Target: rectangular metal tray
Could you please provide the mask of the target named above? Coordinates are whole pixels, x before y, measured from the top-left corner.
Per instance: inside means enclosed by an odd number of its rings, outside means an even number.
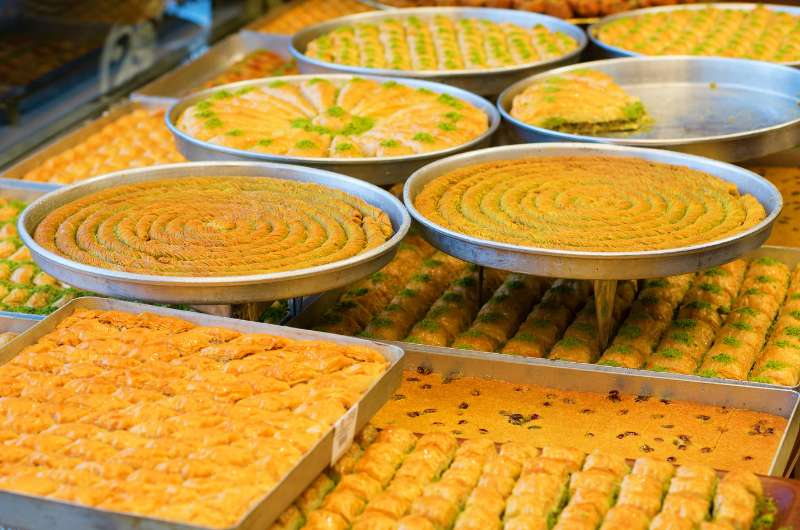
[[[18,160],[0,172],[0,179],[22,179],[26,173],[42,164],[52,157],[85,141],[88,136],[97,132],[110,123],[138,108],[163,108],[165,104],[149,101],[136,102],[127,99],[111,106],[99,117],[83,122],[64,134],[57,137],[52,141],[37,149],[30,154]],[[60,187],[60,184],[48,184],[52,186]]]
[[[584,363],[575,363],[544,358],[535,358],[488,352],[465,350],[449,347],[432,346],[400,341],[382,341],[402,348],[408,353],[414,353],[450,355],[459,355],[465,353],[492,360],[500,360],[515,359],[516,363],[533,366],[592,367],[592,372],[616,374],[638,374],[663,377],[673,380],[693,381],[702,383],[711,382],[722,382],[729,385],[785,389],[790,387],[743,381],[710,378],[693,375],[663,373],[642,369],[634,369]],[[321,295],[300,314],[290,320],[287,325],[294,327],[310,329],[320,319],[327,309],[334,305],[344,290],[336,290]],[[784,262],[792,269],[800,264],[800,248],[769,246],[765,245],[744,255],[745,258],[773,257]],[[800,391],[800,384],[793,389]]]
[[[131,96],[132,100],[158,102],[168,104],[188,94],[191,90],[199,87],[202,83],[219,75],[250,52],[262,49],[267,49],[279,55],[288,61],[293,61],[289,48],[290,36],[260,33],[251,31],[241,31],[220,41],[197,58],[170,71],[154,81],[135,91]]]
[[[0,312],[0,333],[11,332],[20,334],[29,329],[38,322],[42,320],[45,317],[38,315],[22,315],[14,313]]]
[[[371,386],[346,415],[354,414],[357,433],[390,397],[399,385],[401,379],[404,353],[400,348],[359,339],[240,320],[175,310],[156,306],[91,297],[75,299],[34,326],[0,350],[0,364],[7,362],[25,348],[56,328],[59,323],[79,308],[152,313],[179,318],[201,325],[223,327],[249,333],[262,332],[297,340],[324,340],[346,344],[368,345],[374,347],[390,363],[383,376]],[[0,527],[7,526],[31,529],[72,530],[79,528],[112,528],[116,530],[195,530],[201,527],[171,522],[135,515],[96,509],[46,498],[0,491]],[[234,528],[238,530],[263,530],[271,524],[331,461],[336,428],[331,427],[320,440],[305,454],[303,458]]]

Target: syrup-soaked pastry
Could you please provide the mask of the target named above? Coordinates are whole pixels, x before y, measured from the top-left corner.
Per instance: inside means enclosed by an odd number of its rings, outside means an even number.
[[[586,303],[591,287],[590,282],[579,280],[563,280],[559,279],[554,282],[518,329],[516,333],[506,344],[500,352],[504,353],[532,357],[545,357],[560,338],[578,310]]]
[[[763,488],[757,477],[753,474],[748,472],[732,471],[725,476],[718,484],[713,503],[713,519],[717,522],[727,523],[737,529],[749,529],[758,514],[758,505],[763,493]]]
[[[386,368],[385,359],[371,348],[320,341],[297,341],[275,336],[199,326],[175,317],[101,310],[77,309],[52,330],[0,368],[0,381],[8,371],[31,386],[59,384],[60,397],[54,401],[46,392],[19,397],[4,397],[0,406],[4,419],[4,447],[15,447],[37,455],[22,463],[22,456],[0,451],[0,461],[15,458],[16,466],[0,465],[0,490],[33,492],[67,502],[201,526],[229,528],[277,485],[315,442],[339,419],[326,410],[346,412],[341,402],[331,405],[330,392],[359,396]],[[304,517],[308,528],[345,528],[364,498],[377,492],[374,481],[343,478],[336,493],[327,474],[318,477],[278,522],[294,529]],[[312,414],[296,404],[300,398],[321,414]],[[34,472],[42,474],[37,486],[25,478]],[[271,406],[262,410],[251,405],[270,402]],[[70,409],[79,401],[81,413]]]
[[[126,272],[180,276],[227,276],[271,273],[327,264],[352,257],[385,243],[394,231],[385,212],[352,195],[317,184],[265,177],[230,177],[192,177],[152,180],[140,183],[116,186],[86,195],[52,210],[35,228],[34,238],[45,248],[59,255],[84,264]],[[127,197],[124,205],[118,202],[119,195]]]
[[[644,251],[675,248],[718,240],[750,229],[766,217],[764,208],[753,195],[740,195],[734,185],[715,176],[688,168],[629,158],[551,156],[498,161],[469,165],[443,174],[427,182],[414,199],[414,205],[425,218],[441,227],[484,240],[537,248],[601,252],[626,251]],[[598,193],[609,193],[620,199],[627,197],[637,206],[625,210],[625,216],[618,215],[618,201],[596,201]],[[671,205],[655,218],[648,197]],[[668,212],[683,211],[687,208],[703,212],[697,216],[679,216],[672,218]],[[571,201],[560,200],[564,189],[570,189]],[[668,231],[661,230],[665,222],[672,228]]]
[[[498,351],[512,335],[532,306],[541,296],[547,285],[544,279],[521,274],[509,274],[494,294],[479,311],[475,320],[468,330],[458,336],[453,342],[453,347],[457,348],[491,352]]]
[[[602,515],[593,504],[585,503],[570,503],[564,509],[559,516],[553,530],[594,530],[599,526],[602,520]]]
[[[448,346],[454,339],[470,325],[479,309],[479,302],[483,294],[478,292],[479,274],[476,266],[471,265],[464,275],[454,281],[431,307],[423,319],[415,324],[405,341],[438,346]],[[484,293],[494,291],[502,280],[502,274],[498,271],[487,270],[484,274],[483,283],[481,287]]]
[[[665,487],[674,475],[675,469],[672,464],[645,457],[637,458],[632,469],[632,474],[636,475],[649,477],[660,483]]]
[[[296,74],[300,73],[294,60],[287,61],[279,55],[269,50],[259,49],[248,53],[242,58],[231,65],[222,73],[203,84],[203,88],[211,88],[226,84],[247,80],[268,77]]]
[[[562,56],[575,49],[578,45],[570,36],[557,32],[553,32],[541,25],[527,28],[509,22],[499,23],[483,19],[471,18],[454,19],[445,15],[420,16],[413,15],[389,18],[378,24],[367,22],[343,25],[311,41],[304,52],[309,57],[328,62],[353,66],[407,70],[446,70],[481,69],[526,64]]]
[[[600,530],[648,530],[650,523],[650,519],[647,513],[635,507],[627,505],[616,505],[606,515],[600,527]]]
[[[116,171],[140,167],[181,162],[186,161],[176,148],[172,135],[166,127],[163,109],[136,108],[112,121],[95,133],[89,135],[76,145],[48,159],[25,174],[22,180],[68,184]]]
[[[629,94],[606,73],[590,69],[581,69],[559,75],[554,75],[533,82],[513,98],[510,113],[512,117],[524,123],[538,127],[573,134],[594,136],[609,132],[632,131],[639,129],[648,122],[648,116],[644,106],[639,98]]]
[[[607,472],[620,479],[632,471],[624,457],[615,455],[610,455],[596,450],[586,456],[583,468],[584,472],[597,470]]]
[[[383,311],[372,319],[362,334],[367,337],[388,340],[399,340],[405,337],[415,322],[420,319],[431,305],[442,293],[450,282],[468,270],[469,265],[462,261],[437,251],[433,256],[423,262],[423,266],[397,294]]]
[[[655,479],[645,475],[637,475],[632,474],[625,476],[622,482],[618,499],[616,504],[633,507],[639,509],[651,519],[660,510],[661,506],[663,491],[663,485]]]
[[[759,325],[755,319],[744,319],[739,317],[739,313],[733,311],[727,318],[714,343],[704,359],[699,369],[701,375],[739,379],[746,379],[765,341],[768,330],[767,323],[771,323],[777,314],[786,294],[790,278],[788,267],[784,264],[771,258],[760,258],[753,261],[747,271],[742,286],[742,290],[734,305],[734,310],[748,308],[755,314],[764,313],[763,325]]]
[[[696,525],[692,520],[675,514],[663,511],[654,517],[649,526],[649,530],[693,530]]]
[[[424,88],[416,88],[393,81],[382,82],[355,77],[348,79],[309,78],[301,81],[276,80],[264,85],[228,89],[224,87],[190,106],[177,118],[176,128],[199,141],[234,149],[285,156],[324,158],[359,158],[392,157],[439,151],[469,143],[484,134],[490,125],[486,113],[474,105],[448,94],[440,94]]]
[[[605,44],[643,55],[698,55],[732,57],[779,62],[792,62],[800,60],[800,48],[796,42],[800,33],[800,16],[764,6],[742,10],[710,5],[701,10],[679,9],[636,14],[621,17],[599,26],[596,37]]]
[[[374,316],[383,309],[411,278],[414,273],[421,267],[424,260],[433,254],[434,249],[419,236],[409,235],[401,242],[396,255],[388,265],[366,278],[355,283],[345,292],[337,303],[325,312],[318,323],[314,326],[315,330],[345,335],[354,335],[363,329]]]

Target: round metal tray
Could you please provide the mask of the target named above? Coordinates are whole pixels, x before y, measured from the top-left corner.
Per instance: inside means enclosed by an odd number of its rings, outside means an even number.
[[[483,134],[469,142],[444,150],[407,156],[356,158],[342,158],[300,157],[269,154],[231,148],[199,140],[178,129],[176,125],[178,119],[185,109],[213,93],[224,89],[233,91],[244,87],[261,86],[279,81],[294,83],[309,79],[320,78],[335,81],[348,80],[355,76],[347,74],[329,74],[325,75],[299,75],[244,81],[221,86],[195,93],[180,100],[171,106],[165,116],[167,126],[173,135],[179,150],[189,161],[261,161],[294,164],[336,172],[378,185],[388,185],[404,181],[415,171],[428,163],[450,155],[489,146],[493,135],[500,123],[500,117],[495,106],[484,98],[452,86],[420,80],[366,76],[359,77],[385,82],[392,81],[416,88],[424,88],[434,92],[447,94],[465,101],[486,113],[489,127]]]
[[[800,7],[787,5],[746,3],[738,2],[734,3],[711,3],[685,4],[644,8],[624,12],[604,17],[587,29],[591,42],[599,51],[603,57],[629,57],[642,56],[638,53],[606,44],[597,37],[598,30],[604,25],[614,20],[642,15],[649,13],[679,10],[698,10],[710,7],[721,9],[746,10],[753,10],[759,5],[778,11],[788,12],[794,15],[800,16]],[[788,62],[786,63],[774,63],[796,67],[800,67],[800,62]]]
[[[768,237],[782,206],[781,194],[770,182],[743,168],[695,156],[660,150],[596,144],[564,143],[546,143],[497,147],[455,156],[429,165],[412,175],[405,184],[404,201],[412,216],[419,224],[425,238],[442,251],[468,261],[499,269],[550,277],[605,280],[653,278],[690,272],[724,263],[760,246]],[[582,157],[605,156],[629,158],[633,157],[650,161],[683,166],[706,172],[737,185],[740,192],[752,194],[765,208],[767,217],[757,225],[737,235],[705,244],[673,249],[635,252],[604,252],[570,251],[521,246],[476,238],[437,225],[418,212],[413,201],[426,184],[439,176],[465,166],[495,161],[549,156],[569,156]]]
[[[317,293],[349,284],[383,267],[395,254],[396,248],[410,227],[410,218],[400,201],[386,191],[365,182],[322,170],[277,164],[228,162],[224,163],[185,163],[126,170],[95,178],[50,193],[30,204],[21,215],[18,224],[19,233],[37,263],[45,271],[68,284],[108,296],[164,303],[209,304],[228,304],[281,299]],[[35,228],[48,213],[65,204],[95,192],[117,186],[154,180],[201,176],[268,176],[287,180],[316,183],[347,192],[384,211],[389,217],[396,233],[384,244],[348,259],[320,266],[276,273],[239,276],[199,277],[165,276],[131,273],[86,265],[58,255],[43,248],[32,237]]]
[[[299,61],[303,71],[324,73],[331,72],[344,72],[360,75],[387,75],[440,82],[486,96],[495,96],[510,84],[532,74],[560,66],[577,62],[588,41],[585,33],[581,28],[557,18],[530,12],[504,9],[451,7],[447,8],[430,7],[426,8],[404,8],[400,10],[375,11],[342,17],[303,29],[294,35],[291,42],[290,51]],[[542,25],[553,31],[565,33],[578,42],[578,49],[559,58],[528,64],[477,70],[432,70],[422,71],[366,68],[336,64],[307,57],[304,53],[309,42],[345,24],[364,23],[375,23],[385,19],[413,16],[428,18],[436,15],[445,15],[454,19],[473,18],[485,19],[500,23],[509,22],[528,27]]]
[[[359,0],[361,3],[376,9],[385,10],[408,9],[395,6],[376,0]],[[587,25],[595,22],[599,20],[599,17],[593,17],[563,19],[570,23],[578,25]]]
[[[530,77],[511,86],[499,96],[498,105],[501,114],[518,141],[526,142],[561,141],[596,142],[642,147],[664,148],[730,162],[752,159],[788,149],[800,144],[800,70],[766,62],[710,57],[682,57],[660,56],[614,59],[569,66]],[[608,74],[629,93],[641,99],[654,122],[640,131],[606,134],[602,136],[586,136],[553,131],[525,123],[512,117],[510,112],[514,97],[538,80],[587,68]]]

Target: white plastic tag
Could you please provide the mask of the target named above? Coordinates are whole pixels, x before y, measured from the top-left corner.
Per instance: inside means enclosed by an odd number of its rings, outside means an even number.
[[[356,422],[358,414],[358,403],[356,403],[337,421],[334,427],[334,435],[331,461],[331,465],[335,464],[344,454],[349,448],[354,440],[356,428]]]

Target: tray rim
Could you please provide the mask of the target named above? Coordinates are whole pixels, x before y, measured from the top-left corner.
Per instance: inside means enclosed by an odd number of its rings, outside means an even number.
[[[622,18],[633,17],[656,12],[665,12],[685,9],[694,10],[699,10],[711,7],[719,9],[742,10],[752,10],[759,6],[778,11],[800,16],[800,6],[751,2],[705,2],[694,4],[684,4],[648,7],[626,11],[606,16],[589,26],[586,31],[588,38],[592,44],[607,54],[613,54],[617,57],[634,57],[641,56],[650,57],[654,55],[646,55],[607,44],[598,38],[597,33],[602,26],[608,23]],[[793,61],[789,62],[772,62],[772,64],[794,67],[800,67],[800,61]]]
[[[41,256],[61,267],[87,274],[94,274],[117,281],[145,284],[208,287],[222,287],[230,285],[257,285],[268,279],[270,283],[310,277],[338,270],[351,268],[391,252],[410,229],[410,218],[399,200],[384,190],[366,182],[325,170],[272,163],[238,162],[185,162],[124,170],[84,180],[68,187],[62,187],[36,200],[27,207],[19,217],[18,230],[23,243],[37,256]],[[187,169],[217,167],[223,169],[250,168],[254,170],[273,171],[288,171],[298,178],[286,179],[307,182],[301,177],[308,176],[322,178],[323,184],[314,180],[310,182],[337,189],[364,200],[356,193],[344,189],[345,185],[353,186],[357,191],[361,188],[377,193],[395,209],[400,218],[391,238],[379,246],[347,259],[320,266],[278,273],[207,277],[177,276],[163,276],[125,272],[87,265],[68,259],[43,248],[34,239],[25,226],[31,216],[48,207],[43,201],[57,198],[63,201],[57,207],[89,194],[106,189],[138,182],[167,178],[188,178],[193,175],[164,176],[160,173]],[[129,177],[131,182],[116,182]],[[389,215],[383,208],[375,206]],[[271,175],[261,175],[285,179]]]
[[[654,149],[592,143],[555,142],[551,143],[536,143],[495,147],[457,155],[431,163],[411,175],[404,186],[403,194],[404,204],[414,219],[425,228],[436,234],[462,245],[467,244],[503,252],[519,254],[529,257],[539,256],[574,260],[631,261],[673,257],[699,251],[712,251],[748,237],[754,237],[769,229],[782,210],[783,200],[778,189],[766,179],[742,167],[694,155]],[[416,194],[412,197],[412,187],[422,187],[435,177],[428,176],[443,166],[457,162],[464,166],[481,161],[473,160],[483,155],[489,155],[483,162],[494,160],[509,160],[537,156],[537,152],[556,151],[561,149],[575,149],[586,152],[591,156],[615,156],[641,158],[637,154],[654,157],[645,159],[665,164],[682,165],[687,162],[736,171],[752,179],[761,180],[776,201],[774,208],[757,225],[737,234],[702,244],[651,251],[611,252],[572,251],[527,247],[477,238],[451,230],[434,223],[421,214],[414,205]],[[505,159],[504,154],[512,154]],[[572,155],[554,155],[559,156],[576,156]]]
[[[603,143],[636,147],[673,147],[688,146],[711,142],[721,142],[747,139],[791,128],[800,125],[800,117],[774,125],[744,132],[687,138],[654,139],[582,135],[551,130],[529,124],[511,116],[510,109],[512,98],[537,80],[582,69],[589,69],[610,64],[667,63],[684,61],[695,63],[706,63],[715,62],[726,63],[732,67],[749,65],[782,70],[787,74],[791,72],[800,79],[800,73],[797,69],[778,63],[726,57],[681,55],[661,55],[655,56],[638,55],[626,57],[618,57],[565,66],[530,76],[507,87],[499,96],[497,100],[498,110],[504,120],[514,127],[528,132],[551,137],[562,141]],[[795,99],[800,103],[800,98]]]
[[[322,68],[359,75],[378,75],[425,79],[430,78],[454,79],[467,77],[496,75],[520,73],[529,68],[545,68],[549,65],[578,58],[588,45],[589,41],[587,34],[578,26],[559,18],[532,12],[498,8],[450,7],[416,7],[414,8],[391,9],[385,10],[381,9],[348,15],[309,26],[297,32],[292,36],[289,51],[299,62]],[[533,24],[543,24],[549,29],[554,28],[577,41],[578,47],[574,50],[556,58],[526,64],[482,69],[440,70],[410,70],[382,69],[342,65],[308,57],[300,48],[300,43],[319,33],[331,31],[344,24],[356,23],[365,20],[429,14],[462,15],[472,18],[479,18],[488,14],[508,18],[507,22],[525,24],[521,19],[525,19]]]
[[[302,74],[241,81],[203,90],[182,98],[171,105],[165,114],[166,126],[178,142],[186,142],[198,148],[213,152],[255,161],[278,162],[289,164],[306,164],[355,166],[374,165],[424,161],[466,151],[490,139],[500,126],[501,120],[499,113],[493,104],[481,96],[456,87],[432,81],[394,77],[370,75],[357,76],[352,74],[340,73],[336,74]],[[187,107],[221,90],[231,90],[254,86],[267,85],[276,82],[298,83],[315,78],[344,81],[356,78],[368,79],[379,82],[394,82],[415,88],[423,88],[460,98],[485,113],[487,117],[488,127],[482,134],[468,142],[442,150],[410,155],[400,155],[384,157],[336,158],[332,157],[304,157],[263,153],[240,149],[236,149],[199,140],[178,128],[177,121]]]
[[[370,347],[379,352],[388,363],[384,374],[378,378],[363,392],[354,406],[349,408],[346,414],[354,409],[358,412],[367,408],[362,405],[368,399],[378,399],[379,386],[388,385],[396,388],[399,384],[405,352],[398,347],[364,339],[299,329],[276,325],[192,312],[100,297],[80,297],[73,300],[23,332],[0,349],[0,366],[51,331],[77,309],[99,309],[132,312],[149,312],[164,316],[177,317],[198,325],[217,325],[244,332],[258,332],[287,337],[294,340],[321,340],[343,344],[352,344]],[[0,491],[0,500],[5,497],[24,499],[28,502],[58,505],[65,509],[78,511],[86,515],[98,513],[117,518],[130,519],[128,529],[133,530],[144,522],[147,528],[169,530],[206,530],[210,527],[175,522],[164,519],[111,510],[95,508],[80,504],[37,495]],[[251,521],[257,511],[266,509],[272,496],[279,492],[300,470],[309,473],[301,467],[318,453],[324,453],[328,438],[332,440],[335,429],[335,422],[285,475],[244,514],[236,524],[224,530],[233,530],[251,528],[255,530],[257,521]],[[362,426],[369,420],[358,414]],[[312,481],[323,468],[313,473]],[[275,518],[280,514],[280,510],[275,510]],[[320,455],[329,461],[330,456]],[[294,495],[287,504],[293,501]],[[392,378],[396,379],[392,385]]]

